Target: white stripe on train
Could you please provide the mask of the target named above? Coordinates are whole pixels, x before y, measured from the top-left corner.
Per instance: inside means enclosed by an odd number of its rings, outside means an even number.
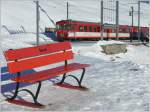
[[[68,32],[68,38],[100,38],[101,37],[101,33],[99,32]],[[116,38],[116,33],[108,33],[104,32],[103,35],[104,38],[108,38],[106,37],[111,38]],[[119,38],[129,38],[130,37],[130,33],[119,33]]]

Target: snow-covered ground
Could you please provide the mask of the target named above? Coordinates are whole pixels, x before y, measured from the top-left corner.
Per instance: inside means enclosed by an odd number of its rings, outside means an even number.
[[[149,59],[150,53],[150,48],[146,46],[142,45],[138,46],[132,45],[128,45],[128,44],[124,42],[120,42],[112,40],[110,41],[100,41],[96,43],[87,44],[90,46],[85,45],[86,42],[83,42],[77,43],[77,45],[80,44],[80,46],[75,46],[74,51],[78,53],[79,54],[86,56],[93,57],[100,59],[110,60],[123,61],[131,61],[137,64],[150,64],[150,57]],[[107,55],[102,52],[103,51],[101,47],[101,45],[112,44],[117,44],[115,43],[120,44],[126,44],[127,46],[127,53],[123,53],[112,55]]]
[[[149,69],[150,65],[146,70],[146,67],[142,68],[141,68],[136,64],[129,62],[114,62],[98,59],[80,56],[76,56],[75,62],[87,63],[91,64],[91,68],[87,69],[85,77],[83,83],[83,85],[89,88],[89,90],[87,91],[83,91],[71,90],[58,87],[54,86],[52,86],[52,83],[48,81],[44,83],[41,91],[39,97],[39,101],[46,105],[46,108],[40,110],[41,111],[87,111],[110,112],[149,112],[150,98],[150,88],[149,83],[150,85]],[[2,110],[25,111],[31,111],[38,110],[40,109],[34,109],[23,107],[11,104],[5,101],[1,101],[1,106]],[[25,93],[23,98],[30,100],[31,97],[27,94],[26,95]],[[133,70],[137,68],[137,71]],[[30,87],[31,89],[34,87]]]
[[[87,63],[91,65],[87,70],[84,78],[83,85],[89,88],[89,91],[84,91],[72,90],[54,86],[50,81],[45,81],[42,87],[39,97],[39,101],[43,103],[43,104],[47,106],[39,111],[88,111],[111,112],[117,112],[115,111],[124,112],[149,112],[150,110],[150,69],[149,52],[150,48],[143,46],[128,46],[128,52],[124,54],[112,55],[107,55],[103,54],[100,45],[116,43],[120,43],[125,44],[121,42],[111,41],[101,41],[99,42],[72,42],[73,50],[75,53],[75,58],[73,62]],[[4,100],[6,98],[1,95],[1,109],[4,111],[34,111],[39,109],[34,109],[10,104]],[[20,34],[14,38],[16,40],[20,39],[18,42],[22,43],[24,47],[33,46],[34,43],[32,43],[35,38],[33,34],[29,40],[22,36]],[[21,48],[20,44],[11,44],[11,37],[3,38],[3,43],[1,47],[3,51],[10,48]],[[23,98],[29,100],[31,99],[30,95],[26,94],[27,93],[22,93]],[[6,64],[5,59],[1,58],[2,65],[5,66]],[[76,71],[75,74],[80,74],[80,71]],[[28,87],[33,90],[35,86]],[[73,82],[75,81],[67,79],[67,81]],[[2,52],[0,57],[3,57]],[[21,37],[25,38],[19,38]]]
[[[9,103],[5,101],[5,97],[1,94],[1,102],[0,100],[1,111],[67,111],[87,111],[110,112],[150,112],[150,48],[143,45],[137,46],[127,44],[127,53],[123,53],[115,55],[107,55],[101,52],[102,50],[101,45],[117,43],[126,44],[126,43],[115,41],[102,41],[96,42],[85,41],[81,42],[72,42],[73,50],[75,54],[75,59],[71,61],[74,62],[87,63],[91,65],[87,70],[82,84],[90,89],[87,91],[82,91],[67,89],[59,87],[54,86],[50,81],[45,81],[42,87],[39,97],[39,102],[40,102],[47,106],[43,109],[34,109],[21,106],[14,105]],[[6,66],[6,62],[2,52],[6,50],[34,46],[36,40],[35,29],[35,5],[33,1],[1,0],[1,15],[2,19],[1,23],[0,54],[0,66]],[[70,18],[80,20],[95,21],[99,21],[99,10],[97,10],[99,6],[99,0],[95,0],[91,1],[87,0],[80,1],[68,0],[71,5],[70,14]],[[64,7],[66,7],[66,0],[62,2],[59,0],[52,0],[51,2],[47,0],[41,0],[40,3],[44,8],[51,16],[54,21],[65,19],[66,15],[65,16],[66,11]],[[122,15],[120,19],[122,24],[130,24],[130,20],[128,16],[127,10],[129,9],[128,6],[130,6],[129,2],[135,2],[135,0],[120,0],[121,6],[120,10]],[[150,17],[149,12],[150,8],[147,4],[142,4],[142,11],[148,14],[143,16],[141,24],[148,26]],[[47,24],[49,20],[42,12],[41,14],[41,21],[40,19],[41,31],[46,26],[53,26],[51,23]],[[55,42],[41,34],[40,37],[40,43],[42,44]],[[31,101],[30,94],[22,93],[21,97]],[[18,31],[18,33],[12,35],[6,30],[6,26],[10,31]],[[20,27],[21,25],[25,28],[26,32],[20,34]],[[28,87],[32,90],[35,90],[35,85]],[[76,82],[71,79],[66,80],[70,82]],[[80,71],[76,71],[75,74],[80,74]],[[75,13],[75,15],[71,15],[71,14]],[[126,6],[122,4],[127,4]]]

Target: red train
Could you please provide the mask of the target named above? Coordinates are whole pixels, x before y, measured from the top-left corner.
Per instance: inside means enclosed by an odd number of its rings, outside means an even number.
[[[97,40],[101,39],[101,33],[100,35],[101,28],[100,23],[89,22],[79,21],[67,20],[64,20],[56,22],[57,28],[56,32],[57,40],[61,41],[66,40],[82,40],[84,39],[89,40]],[[119,25],[119,34],[118,38],[121,39],[130,39],[130,38],[132,34],[133,39],[137,39],[138,37],[138,28],[136,26],[132,27],[127,25]],[[104,29],[103,38],[106,39],[115,39],[116,37],[116,29],[109,27]],[[149,28],[147,27],[141,27],[141,38],[146,39],[144,38],[149,38]],[[110,25],[108,24],[107,24],[108,26]]]

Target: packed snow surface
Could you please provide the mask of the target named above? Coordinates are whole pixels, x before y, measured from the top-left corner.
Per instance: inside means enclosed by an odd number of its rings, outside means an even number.
[[[94,57],[100,59],[108,60],[125,61],[129,61],[129,60],[137,64],[150,64],[150,57],[149,59],[150,53],[150,48],[146,46],[142,45],[138,46],[133,45],[129,45],[124,42],[116,41],[112,40],[110,41],[100,41],[96,43],[90,44],[92,45],[87,46],[83,45],[87,42],[79,42],[78,44],[82,43],[81,46],[76,46],[74,49],[74,51],[81,55],[82,55],[90,57]],[[103,45],[108,45],[110,44],[126,44],[127,46],[127,53],[123,53],[112,55],[107,55],[102,52],[103,51],[101,47]]]
[[[124,112],[128,111],[135,112],[149,112],[150,90],[149,83],[150,85],[149,68],[150,66],[145,67],[141,67],[136,64],[127,61],[125,62],[115,62],[92,58],[81,56],[76,56],[74,62],[87,63],[91,64],[91,67],[87,69],[84,80],[83,81],[83,85],[89,88],[89,90],[87,91],[81,91],[62,88],[55,86],[49,81],[44,82],[39,96],[39,101],[43,103],[43,104],[47,106],[43,109],[39,109],[42,111],[88,111],[109,112],[107,111],[114,112],[118,111],[120,112]],[[3,100],[2,102],[1,100],[1,106],[2,110],[7,110],[20,111],[22,110],[27,111],[31,111],[40,110],[38,109],[34,109],[15,105],[9,103]],[[26,100],[31,100],[31,99],[30,95],[23,93],[25,94],[22,93],[23,98],[28,99]],[[72,84],[76,84],[74,79],[70,81],[68,78],[69,83],[70,82],[75,82]],[[32,90],[34,90],[35,86],[28,87]],[[73,74],[78,74],[81,72],[76,72]]]
[[[89,68],[87,68],[83,83],[84,86],[88,87],[88,91],[82,91],[67,89],[55,86],[53,84],[51,81],[45,81],[43,84],[42,89],[39,96],[39,101],[47,106],[39,111],[93,111],[106,112],[111,111],[109,112],[117,111],[124,112],[128,111],[135,112],[149,112],[150,108],[150,77],[150,62],[147,55],[149,55],[149,48],[144,46],[131,46],[133,45],[128,46],[128,52],[124,54],[112,55],[106,55],[100,51],[102,51],[100,45],[116,43],[124,43],[116,41],[104,41],[100,42],[72,42],[73,50],[75,53],[75,59],[71,61],[74,62],[87,63],[91,65]],[[14,105],[9,103],[5,101],[5,97],[1,95],[1,109],[7,111],[35,111],[40,110],[38,109],[34,109],[26,107]],[[7,41],[13,37],[8,37],[3,39],[2,50],[5,50],[9,48],[23,48],[18,44],[11,44],[12,41]],[[23,35],[17,35],[14,39],[21,39],[17,42],[23,43],[24,47],[34,46],[33,39],[35,39],[34,35],[31,36],[31,42],[25,38],[19,38]],[[26,100],[31,100],[31,96],[25,93],[19,95]],[[5,59],[2,52],[0,56],[2,61],[2,65],[5,66],[6,64]],[[69,77],[66,81],[71,83],[76,84],[75,80],[69,79]],[[71,73],[80,76],[81,71],[78,71]],[[35,85],[28,87],[34,91],[35,89]],[[58,83],[58,79],[52,79]],[[141,62],[142,57],[144,58]],[[7,43],[5,47],[5,42]],[[49,68],[50,66],[45,67]],[[141,55],[138,57],[136,56]]]

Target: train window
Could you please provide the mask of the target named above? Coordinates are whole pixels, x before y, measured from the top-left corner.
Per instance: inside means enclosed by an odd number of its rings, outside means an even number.
[[[60,26],[58,25],[56,27],[58,31],[60,28]]]
[[[84,26],[84,30],[86,33],[87,29],[87,26]]]
[[[77,30],[77,24],[71,24],[71,30]]]
[[[70,30],[71,29],[71,25],[69,24],[70,25],[66,25],[66,30]]]
[[[59,28],[60,30],[64,30],[65,28],[64,24],[63,26],[62,24]]]
[[[123,34],[124,33],[129,32],[125,29],[122,29]]]
[[[62,28],[62,26],[59,26],[59,30],[63,29]]]
[[[119,32],[122,32],[122,29],[120,27]]]
[[[75,30],[75,25],[71,25],[71,30]]]
[[[59,30],[63,30],[64,28],[64,26],[63,25],[59,25],[58,28]]]
[[[90,26],[89,29],[90,32],[92,32],[92,26]]]
[[[61,26],[59,25],[57,25],[56,28],[56,30],[61,30]]]
[[[68,25],[66,24],[64,24],[64,30],[67,30],[68,29]]]
[[[56,30],[59,30],[59,25],[56,25]]]
[[[100,27],[97,27],[97,31],[100,32]]]
[[[81,26],[79,26],[79,30],[82,31],[83,31],[83,27]]]
[[[62,25],[64,26],[60,26],[60,29],[65,30],[70,30],[71,26],[67,24]]]
[[[94,31],[95,33],[97,29],[95,28],[97,27],[94,27]]]

